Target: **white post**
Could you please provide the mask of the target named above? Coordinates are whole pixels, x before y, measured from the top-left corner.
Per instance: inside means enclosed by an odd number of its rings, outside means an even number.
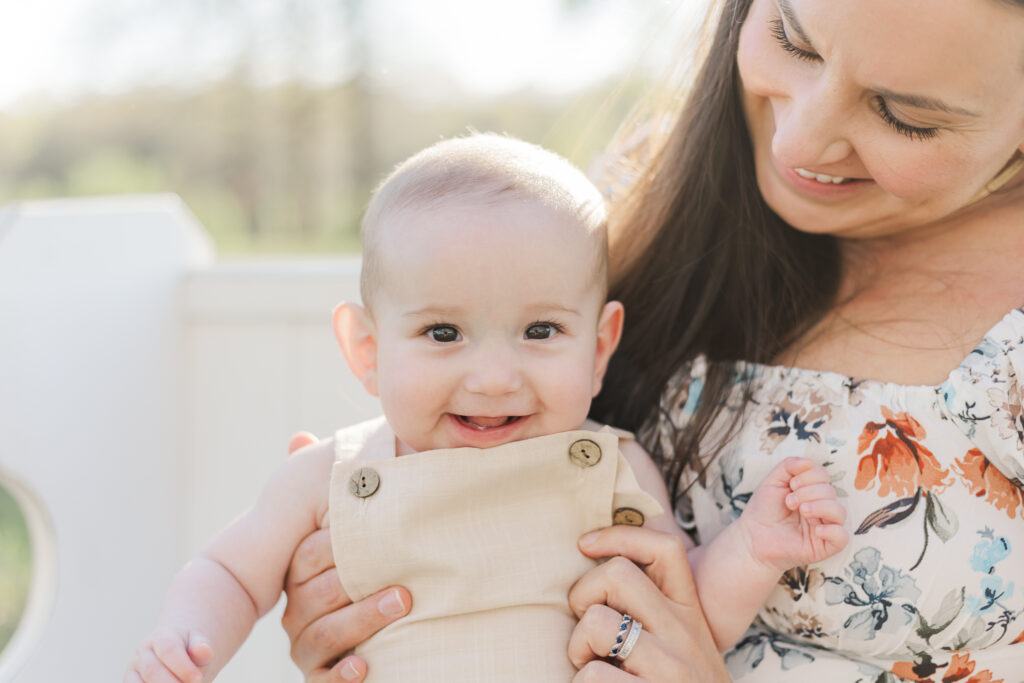
[[[29,616],[18,631],[0,662],[0,676],[26,683],[120,681],[131,644],[150,629],[161,594],[180,559],[186,480],[183,431],[184,359],[179,307],[184,273],[211,262],[213,251],[209,238],[176,196],[152,196],[135,198],[44,201],[7,206],[0,214],[0,476],[13,483],[19,501],[37,501],[42,510],[31,512],[38,595],[33,595]]]

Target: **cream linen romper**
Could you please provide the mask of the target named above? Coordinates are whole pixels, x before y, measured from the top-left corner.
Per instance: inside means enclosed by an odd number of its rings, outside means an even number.
[[[566,596],[574,581],[598,563],[579,553],[576,540],[585,532],[625,520],[636,521],[662,513],[659,503],[641,490],[617,443],[630,435],[588,422],[586,430],[560,433],[485,449],[465,448],[437,450],[395,457],[395,437],[383,417],[337,432],[330,490],[330,523],[333,553],[343,588],[354,601],[394,584],[409,588],[414,600],[410,614],[381,631],[354,651],[368,662],[369,681],[438,682],[569,681],[576,672],[565,654],[575,620]]]

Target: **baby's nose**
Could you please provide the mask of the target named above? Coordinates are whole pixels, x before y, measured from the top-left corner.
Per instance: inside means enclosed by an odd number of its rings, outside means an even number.
[[[502,395],[516,392],[522,388],[523,381],[520,367],[515,353],[501,349],[490,349],[477,354],[466,377],[465,384],[467,390],[474,393],[493,395]]]

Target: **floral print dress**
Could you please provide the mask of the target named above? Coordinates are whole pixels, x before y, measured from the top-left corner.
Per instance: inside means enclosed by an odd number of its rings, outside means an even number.
[[[701,478],[693,469],[682,473],[688,497],[676,512],[682,524],[691,526],[705,543],[740,515],[753,489],[780,460],[790,456],[808,457],[826,466],[847,513],[848,547],[824,562],[787,571],[760,611],[757,623],[725,657],[732,677],[739,682],[879,682],[911,681],[991,683],[1024,682],[1024,309],[1012,311],[987,334],[986,338],[940,386],[910,386],[854,379],[834,373],[743,363],[737,369],[752,381],[753,398],[739,428]],[[672,433],[692,417],[708,365],[700,358],[678,376],[665,395],[674,396],[660,429],[663,446],[670,449]],[[743,394],[738,384],[726,411],[736,410]]]

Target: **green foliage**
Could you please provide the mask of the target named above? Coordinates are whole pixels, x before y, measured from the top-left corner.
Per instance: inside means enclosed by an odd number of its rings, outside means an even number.
[[[13,635],[25,606],[28,594],[31,571],[31,552],[26,523],[18,505],[6,489],[0,486],[0,651],[2,651]]]
[[[449,102],[428,108],[406,100],[401,93],[375,89],[359,78],[339,86],[316,88],[293,82],[269,88],[255,88],[237,76],[191,91],[139,90],[120,95],[86,98],[71,104],[0,115],[0,202],[47,197],[158,192],[178,192],[213,236],[221,253],[272,252],[357,252],[359,219],[373,186],[400,160],[441,138],[475,130],[504,132],[550,147],[586,169],[639,96],[640,84],[615,84],[622,91],[612,96],[610,86],[562,99],[524,91],[498,100]]]
[[[67,168],[66,177],[68,192],[73,195],[93,195],[159,192],[169,189],[168,181],[164,177],[163,168],[153,160],[134,155],[129,149],[113,148],[100,148],[90,152]]]

